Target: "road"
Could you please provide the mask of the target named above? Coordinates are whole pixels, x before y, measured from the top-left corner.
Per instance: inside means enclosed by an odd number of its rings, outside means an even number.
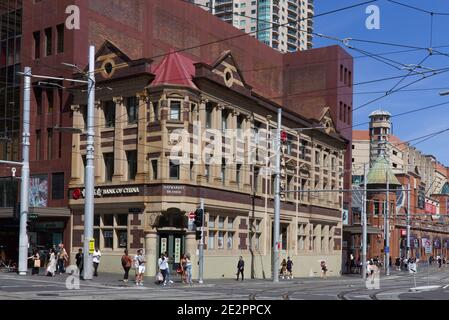
[[[434,266],[429,269],[429,277],[425,266],[419,266],[416,278],[416,286],[437,286],[434,290],[411,292],[410,289],[415,287],[413,276],[405,272],[393,271],[389,277],[381,275],[378,289],[367,289],[365,283],[359,275],[348,275],[340,277],[324,279],[316,278],[303,278],[283,280],[276,284],[269,280],[253,280],[237,281],[228,279],[212,280],[205,280],[204,284],[195,283],[191,286],[182,285],[177,278],[174,284],[164,287],[158,286],[147,279],[144,287],[138,287],[131,283],[124,283],[120,281],[120,275],[114,274],[103,274],[91,281],[80,281],[79,289],[67,289],[66,282],[72,279],[65,275],[60,275],[52,278],[41,275],[35,276],[20,276],[10,273],[0,273],[0,300],[93,300],[167,300],[298,300],[396,300],[449,299],[449,267],[438,268]]]

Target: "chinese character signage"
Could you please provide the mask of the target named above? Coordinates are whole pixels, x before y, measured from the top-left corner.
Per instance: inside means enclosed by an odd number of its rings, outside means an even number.
[[[35,175],[30,177],[29,201],[29,207],[47,207],[48,193],[48,175]]]

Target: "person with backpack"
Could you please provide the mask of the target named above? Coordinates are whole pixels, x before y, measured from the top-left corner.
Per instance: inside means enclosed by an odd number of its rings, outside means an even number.
[[[244,261],[242,256],[240,256],[239,259],[237,266],[237,277],[236,281],[240,280],[239,279],[239,278],[240,273],[242,277],[242,281],[244,281]]]
[[[130,269],[132,265],[132,258],[129,256],[128,251],[126,248],[124,251],[124,254],[121,259],[121,263],[125,273],[124,274],[123,282],[128,282],[129,272]]]

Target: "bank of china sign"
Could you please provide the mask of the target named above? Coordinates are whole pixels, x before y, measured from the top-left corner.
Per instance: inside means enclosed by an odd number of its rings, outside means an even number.
[[[135,195],[140,193],[140,188],[138,187],[117,187],[115,188],[95,188],[94,191],[94,196],[97,197],[107,197],[118,196]],[[81,197],[85,198],[85,189],[79,190],[81,189],[75,189],[73,193],[73,197],[75,200]]]

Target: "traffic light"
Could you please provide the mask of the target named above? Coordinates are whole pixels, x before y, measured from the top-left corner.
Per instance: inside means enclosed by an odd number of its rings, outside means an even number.
[[[281,133],[281,142],[283,143],[287,142],[288,138],[287,132],[283,131]]]
[[[197,208],[195,212],[195,224],[197,228],[201,227],[203,226],[204,210],[200,208]]]
[[[202,231],[201,230],[197,230],[196,233],[196,240],[201,240],[202,236],[201,238]]]

